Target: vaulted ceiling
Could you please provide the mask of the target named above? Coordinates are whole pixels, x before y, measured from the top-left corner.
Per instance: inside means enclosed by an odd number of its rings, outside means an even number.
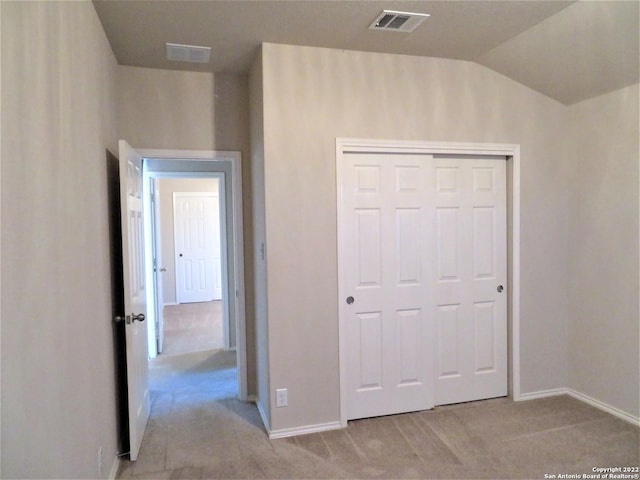
[[[266,42],[468,60],[484,65],[565,104],[570,104],[639,82],[639,26],[640,4],[639,0],[577,1],[537,0],[533,1],[481,0],[413,1],[387,0],[94,0],[94,4],[118,62],[123,65],[180,70],[238,73],[247,72],[260,44]],[[374,31],[367,28],[383,9],[428,13],[432,15],[412,33]],[[166,60],[166,42],[212,47],[211,61],[205,65]]]

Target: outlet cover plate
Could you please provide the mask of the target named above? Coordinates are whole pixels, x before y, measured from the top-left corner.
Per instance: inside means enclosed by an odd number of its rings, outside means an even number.
[[[281,389],[276,389],[276,406],[277,408],[281,407],[285,407],[288,406],[288,391],[285,387]]]

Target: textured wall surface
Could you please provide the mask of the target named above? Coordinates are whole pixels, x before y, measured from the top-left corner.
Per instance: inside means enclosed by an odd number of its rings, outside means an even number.
[[[639,323],[639,207],[639,87],[635,85],[569,107],[570,131],[568,154],[570,163],[569,240],[570,246],[569,267],[569,387],[640,418]]]
[[[567,210],[565,165],[562,160],[567,107],[474,63],[461,61],[269,44],[263,45],[265,207],[267,258],[269,368],[271,389],[289,387],[289,407],[276,409],[270,406],[273,430],[337,421],[339,417],[335,138],[345,137],[433,141],[511,143],[521,145],[521,386],[524,393],[562,387],[567,383]]]
[[[91,2],[1,2],[2,18],[2,328],[2,478],[107,478],[118,448],[113,325],[107,167],[107,148],[117,154],[115,123],[115,78],[117,65]],[[98,471],[98,450],[102,447],[103,471]]]

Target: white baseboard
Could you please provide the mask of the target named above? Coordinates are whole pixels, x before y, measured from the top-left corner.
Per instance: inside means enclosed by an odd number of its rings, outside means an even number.
[[[339,429],[343,428],[339,421],[313,425],[269,431],[268,434],[270,439],[275,439],[307,434]]]
[[[117,455],[113,462],[108,476],[108,480],[115,480],[117,477],[119,471],[120,465],[121,462],[119,457]]]
[[[261,403],[256,398],[255,400],[256,405],[263,422],[267,434],[270,439],[276,439],[289,437],[293,436],[332,430],[343,428],[339,421],[324,423],[325,424],[310,425],[277,430],[271,430],[269,421],[265,411]]]
[[[561,395],[568,394],[567,389],[565,388],[557,388],[553,389],[531,392],[527,393],[521,393],[515,401],[524,401],[555,396]]]
[[[567,394],[572,397],[582,401],[594,407],[604,411],[624,420],[636,426],[640,426],[640,418],[632,415],[615,407],[614,407],[594,398],[572,389],[567,389]]]
[[[520,395],[517,401],[524,401],[560,395],[568,395],[574,398],[628,422],[636,426],[640,426],[640,418],[619,409],[599,400],[577,391],[569,388],[559,388],[554,389],[525,393]]]

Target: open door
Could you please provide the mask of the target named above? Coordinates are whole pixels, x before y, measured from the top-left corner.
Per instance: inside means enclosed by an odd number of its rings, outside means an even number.
[[[160,220],[159,201],[159,186],[155,178],[151,177],[149,181],[150,196],[149,221],[151,241],[152,273],[153,283],[154,315],[155,321],[154,330],[156,342],[156,350],[157,354],[162,353],[164,341],[164,332],[163,309],[164,305],[163,296],[163,281],[162,277],[167,268],[162,267],[161,248]]]
[[[125,322],[128,403],[129,421],[130,460],[136,461],[150,412],[150,403],[148,385],[148,355],[147,330],[144,322],[146,314],[146,298],[145,285],[142,184],[142,159],[126,141],[120,140],[119,147],[120,188],[122,233],[122,262],[124,286],[124,310],[116,320]]]

